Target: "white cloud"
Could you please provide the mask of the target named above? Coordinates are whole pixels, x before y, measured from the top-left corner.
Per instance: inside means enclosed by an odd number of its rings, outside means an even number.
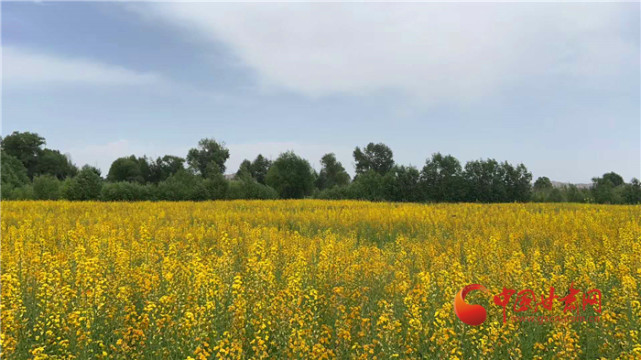
[[[610,77],[622,74],[638,65],[639,45],[621,38],[621,28],[630,25],[630,5],[614,4],[378,4],[212,4],[157,3],[132,6],[147,18],[164,20],[212,41],[225,43],[247,65],[256,70],[265,89],[285,89],[314,97],[337,94],[365,95],[381,91],[400,91],[424,102],[461,101],[480,99],[518,84],[536,80],[542,76],[566,76],[591,82],[613,81]]]
[[[15,87],[20,87],[47,84],[59,85],[63,84],[110,85],[134,85],[157,84],[162,82],[162,78],[157,74],[145,72],[137,72],[121,67],[78,58],[68,58],[39,53],[15,47],[2,47],[2,80],[4,86]]]

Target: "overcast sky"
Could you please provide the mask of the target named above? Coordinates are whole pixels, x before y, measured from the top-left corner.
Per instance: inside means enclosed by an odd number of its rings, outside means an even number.
[[[60,3],[2,3],[2,136],[15,131],[34,131],[47,138],[47,146],[70,154],[75,163],[100,166],[105,174],[114,158],[131,154],[155,156],[169,154],[182,156],[204,136],[226,142],[231,154],[227,172],[235,172],[241,161],[261,153],[274,159],[281,151],[292,150],[308,159],[317,170],[322,154],[333,151],[349,172],[353,173],[352,148],[372,142],[384,142],[392,148],[396,162],[420,167],[433,152],[453,154],[463,162],[484,157],[526,164],[535,177],[547,176],[556,181],[582,182],[608,171],[617,171],[627,180],[640,176],[640,73],[639,4],[496,3],[348,4]]]

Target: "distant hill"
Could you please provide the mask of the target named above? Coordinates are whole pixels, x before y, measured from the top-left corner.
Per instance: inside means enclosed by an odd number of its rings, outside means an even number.
[[[591,184],[581,183],[574,184],[565,182],[551,181],[553,187],[558,188],[565,186],[571,185],[575,185],[577,188],[582,189],[589,189],[591,186]]]

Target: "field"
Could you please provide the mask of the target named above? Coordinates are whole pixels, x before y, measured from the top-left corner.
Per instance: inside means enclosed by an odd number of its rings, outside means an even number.
[[[187,203],[2,202],[2,309],[2,359],[49,358],[99,359],[320,358],[544,358],[641,358],[641,206],[610,206],[567,204],[450,204],[430,205],[307,200],[301,201],[248,201]],[[484,306],[488,319],[480,326],[465,325],[453,312],[454,297],[464,286],[474,283],[483,284],[489,292],[473,291],[465,301]],[[520,310],[525,302],[516,303],[520,290],[532,290],[535,305],[553,286],[556,292],[548,308]],[[571,314],[587,321],[515,321],[515,316],[546,316],[562,320]],[[505,310],[493,300],[504,288],[516,290]],[[596,303],[583,301],[586,292],[594,288],[601,292],[601,313]],[[574,309],[564,309],[571,287],[578,290]]]

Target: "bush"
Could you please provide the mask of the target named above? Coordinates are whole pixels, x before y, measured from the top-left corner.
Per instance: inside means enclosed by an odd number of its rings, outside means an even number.
[[[314,182],[315,178],[311,167],[308,161],[301,158],[292,152],[285,152],[278,157],[269,169],[266,176],[265,183],[275,189],[282,199],[289,199],[302,198],[312,193],[314,186]]]
[[[34,198],[40,200],[56,200],[60,198],[61,194],[61,183],[56,177],[49,175],[42,175],[34,178],[33,184],[33,188]]]
[[[104,201],[136,201],[155,200],[155,187],[152,185],[142,185],[137,183],[127,182],[117,182],[115,183],[106,183],[102,188],[100,199]]]
[[[203,185],[207,194],[207,198],[212,200],[225,199],[227,196],[229,189],[229,183],[222,174],[218,173],[212,175],[212,177],[208,178],[203,181]]]
[[[68,180],[63,183],[62,194],[65,199],[72,200],[96,200],[100,197],[102,186],[102,180],[93,168],[86,166],[78,173],[77,176]]]
[[[18,187],[12,189],[8,198],[6,199],[17,200],[34,200],[35,198],[32,184],[28,184]]]
[[[207,190],[204,185],[204,180],[201,176],[195,175],[184,170],[180,170],[175,174],[170,176],[167,180],[159,183],[157,191],[157,196],[159,200],[178,201],[188,201],[186,200],[199,201],[206,200],[209,198]]]
[[[319,191],[314,194],[314,198],[320,199],[333,200],[350,199],[354,199],[355,197],[353,193],[353,187],[351,184],[344,186],[336,186],[326,189]]]
[[[275,189],[274,189],[269,186],[261,184],[253,180],[249,179],[248,180],[232,181],[229,184],[229,189],[227,198],[232,199],[278,199],[278,194]]]

